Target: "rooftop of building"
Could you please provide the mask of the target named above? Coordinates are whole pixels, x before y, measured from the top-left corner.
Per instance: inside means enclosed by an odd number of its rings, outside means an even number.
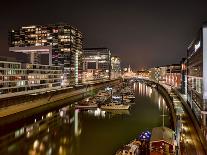
[[[82,50],[110,50],[108,48],[104,47],[100,47],[96,48],[85,48]]]
[[[15,28],[10,29],[13,30],[15,30],[16,31],[20,29],[32,28],[41,27],[60,27],[65,26],[72,29],[79,31],[80,34],[81,32],[80,33],[79,29],[72,25],[65,23],[59,22],[61,23],[48,24],[44,24],[42,25],[38,24],[30,25],[32,24],[19,26]]]

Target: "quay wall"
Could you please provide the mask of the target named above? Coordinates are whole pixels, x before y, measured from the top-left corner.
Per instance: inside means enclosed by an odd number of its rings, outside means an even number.
[[[119,84],[121,81],[121,79],[116,79],[118,80],[113,80],[105,82],[94,84],[87,85],[80,87],[76,87],[76,88],[57,91],[51,92],[47,94],[37,95],[33,98],[32,98],[28,101],[20,103],[22,104],[17,104],[2,108],[0,108],[0,127],[6,124],[8,124],[25,118],[40,113],[61,107],[65,105],[71,104],[88,96],[95,93],[95,91],[97,91],[106,87],[107,86],[113,86]],[[12,100],[9,101],[12,102]]]

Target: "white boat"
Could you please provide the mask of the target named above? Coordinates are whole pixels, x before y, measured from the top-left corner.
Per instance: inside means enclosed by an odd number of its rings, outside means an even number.
[[[75,105],[75,108],[78,109],[86,109],[97,108],[98,107],[97,104],[94,104],[90,105]]]
[[[126,95],[128,96],[124,96],[124,98],[129,99],[135,99],[135,96],[133,95]]]
[[[93,99],[91,101],[90,98],[86,98],[86,99],[82,101],[84,102],[80,102],[80,103],[75,105],[75,108],[80,109],[85,109],[96,108],[99,106],[95,103],[97,102]]]
[[[130,105],[119,104],[115,103],[108,103],[110,104],[103,105],[102,104],[101,109],[116,110],[118,110],[121,109],[119,110],[129,109]]]
[[[124,97],[123,102],[127,103],[131,103],[131,100],[126,98],[125,99]]]
[[[104,91],[99,91],[97,95],[95,96],[99,97],[103,97],[110,96],[110,94]]]
[[[128,110],[124,110],[126,109],[122,110],[118,109],[119,110],[114,110],[104,109],[104,111],[112,115],[129,115],[130,113],[130,111]]]

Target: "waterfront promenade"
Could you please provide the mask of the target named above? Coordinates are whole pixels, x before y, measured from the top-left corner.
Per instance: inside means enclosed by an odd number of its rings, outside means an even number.
[[[148,79],[139,79],[145,81],[149,83],[150,84],[156,84],[158,90],[163,90],[161,89],[162,87],[168,92],[168,96],[169,94],[171,99],[170,104],[172,104],[169,108],[173,107],[174,108],[171,110],[174,114],[171,115],[176,115],[176,121],[175,130],[177,134],[176,136],[178,145],[179,146],[178,153],[178,154],[185,155],[206,155],[207,153],[207,146],[206,142],[202,136],[202,135],[199,131],[201,130],[196,126],[196,122],[193,119],[191,114],[189,112],[189,108],[188,110],[186,106],[187,104],[187,100],[186,96],[181,94],[177,89],[163,83],[155,81]]]
[[[179,92],[177,89],[167,85],[163,84],[162,83],[163,88],[164,86],[172,98],[174,106],[176,111],[179,111],[181,125],[176,127],[179,128],[176,130],[180,131],[180,154],[183,155],[204,155],[206,154],[205,147],[206,147],[205,144],[202,144],[198,133],[194,125],[188,112],[181,101],[180,98],[181,96],[183,99],[183,101],[187,102],[186,96],[179,93]]]

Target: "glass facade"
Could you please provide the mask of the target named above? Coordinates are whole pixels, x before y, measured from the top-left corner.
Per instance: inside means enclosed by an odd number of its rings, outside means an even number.
[[[27,79],[27,72],[26,70],[21,68],[21,63],[13,62],[0,61],[0,94],[15,93],[15,92],[26,91]]]
[[[83,69],[84,71],[84,81],[91,80],[110,79],[111,75],[111,53],[109,49],[105,48],[86,48],[88,49],[84,49]],[[90,74],[90,79],[89,77]]]
[[[189,104],[197,119],[205,137],[207,137],[207,120],[206,113],[207,115],[206,109],[207,111],[206,101],[206,97],[207,83],[206,78],[207,80],[206,68],[207,62],[206,58],[207,50],[206,45],[207,47],[207,42],[206,40],[207,36],[206,25],[203,25],[203,26],[199,31],[196,38],[192,42],[189,46],[187,52],[187,99]]]
[[[16,30],[11,30],[9,33],[9,46],[14,48],[10,48],[11,51],[18,51],[27,53],[30,57],[30,63],[39,63],[39,59],[38,55],[48,53],[49,55],[49,65],[56,65],[61,66],[64,70],[64,77],[65,81],[64,81],[66,85],[74,85],[82,82],[82,65],[83,67],[82,56],[83,51],[82,48],[82,33],[75,28],[67,24],[54,24],[52,25],[43,25],[25,26],[20,28]],[[48,51],[45,50],[44,47],[48,47]],[[16,49],[13,47],[18,47]]]
[[[16,62],[14,62],[0,61],[0,90],[1,98],[8,97],[3,95],[4,94],[9,94],[7,95],[12,94],[15,96],[14,94],[23,93],[27,92],[31,90],[44,89],[49,89],[60,88],[62,83],[62,77],[63,73],[61,67],[59,66],[42,65],[38,64],[23,64]]]
[[[198,34],[197,38],[192,42],[188,48],[187,55],[187,93],[188,101],[194,113],[200,124],[201,124],[201,114],[203,103],[203,52],[200,42],[201,44],[202,38],[202,29],[201,29]]]

